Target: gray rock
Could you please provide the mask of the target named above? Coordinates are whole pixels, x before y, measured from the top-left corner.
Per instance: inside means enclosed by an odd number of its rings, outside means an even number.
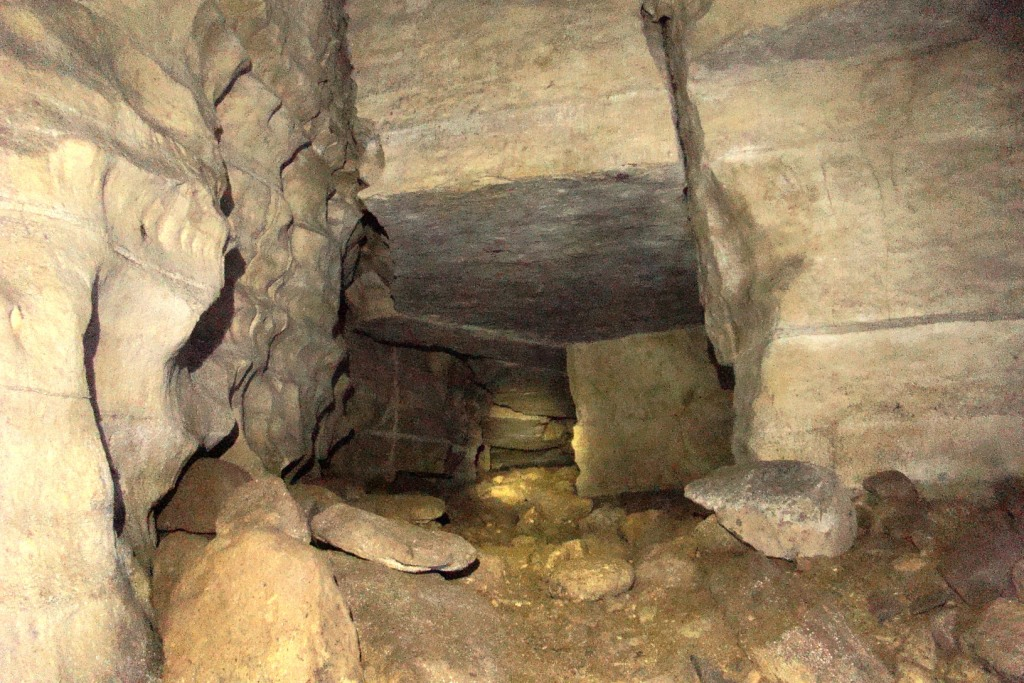
[[[604,505],[595,509],[579,522],[579,528],[582,533],[618,535],[619,528],[626,518],[626,511],[621,507],[609,505]]]
[[[309,519],[332,506],[343,501],[339,495],[326,487],[314,484],[299,483],[288,486],[289,492]]]
[[[1011,597],[1014,593],[1012,574],[1014,566],[1024,558],[1024,540],[1011,528],[1008,516],[1000,512],[978,516],[965,525],[966,531],[947,544],[940,553],[938,567],[943,577],[954,591],[968,604],[980,606],[998,597]]]
[[[1015,682],[1024,681],[1024,603],[1002,598],[990,604],[984,611],[978,623],[965,634],[964,642],[972,651],[990,667],[1004,677]]]
[[[548,584],[549,593],[554,597],[577,601],[593,601],[622,594],[629,590],[633,584],[635,576],[632,566],[624,560],[616,558],[582,558],[564,561],[551,572]]]
[[[218,536],[240,531],[256,529],[264,529],[278,531],[304,543],[310,543],[311,537],[307,516],[288,492],[286,485],[278,478],[274,477],[255,480],[242,485],[233,492],[224,503],[217,517],[215,528]]]
[[[401,571],[417,573],[435,570],[449,572],[458,571],[470,565],[477,557],[476,549],[463,538],[446,532],[421,528],[406,522],[388,519],[342,503],[333,506],[315,516],[311,523],[313,535],[318,540],[357,556]]]
[[[685,493],[688,498],[715,511],[719,522],[746,542],[767,555],[793,560],[799,557],[838,556],[850,548],[856,536],[857,528],[855,512],[849,495],[833,471],[812,464],[793,461],[772,461],[721,468],[710,475],[686,486]]]

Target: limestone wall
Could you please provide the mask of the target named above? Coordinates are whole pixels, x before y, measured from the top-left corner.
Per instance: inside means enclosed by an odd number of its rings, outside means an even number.
[[[362,213],[357,203],[349,85],[340,5],[319,0],[250,2],[217,1],[151,2],[25,0],[0,4],[0,409],[0,672],[17,681],[144,680],[158,659],[158,645],[127,579],[131,569],[147,562],[152,540],[150,508],[173,484],[183,463],[199,445],[211,446],[238,425],[243,439],[272,471],[327,449],[343,428],[316,429],[347,383],[338,368],[346,349],[338,338],[341,244]]]
[[[849,483],[879,468],[898,467],[926,481],[987,479],[1020,469],[1024,440],[1024,217],[1024,163],[1020,114],[1024,107],[1022,17],[1005,3],[968,2],[793,0],[755,5],[739,0],[717,0],[705,3],[645,3],[649,16],[660,21],[674,83],[691,198],[691,219],[701,247],[701,283],[709,330],[721,357],[737,366],[737,417],[734,448],[739,458],[797,458],[835,466]]]

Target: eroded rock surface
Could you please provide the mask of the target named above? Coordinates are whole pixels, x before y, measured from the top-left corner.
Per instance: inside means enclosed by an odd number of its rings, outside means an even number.
[[[184,531],[196,534],[214,534],[216,521],[222,507],[235,490],[250,481],[252,477],[242,469],[230,463],[214,458],[201,458],[192,464],[184,473],[167,504],[156,517],[156,528],[160,531]]]
[[[755,548],[768,555],[792,560],[798,557],[837,556],[849,549],[856,537],[857,529],[856,517],[849,493],[841,486],[835,473],[811,464],[792,461],[777,461],[721,468],[709,476],[687,485],[685,489],[687,497],[715,512],[718,522]]]

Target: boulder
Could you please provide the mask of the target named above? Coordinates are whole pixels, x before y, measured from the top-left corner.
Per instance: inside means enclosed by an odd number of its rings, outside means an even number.
[[[522,666],[524,657],[512,651],[515,640],[488,599],[460,581],[447,581],[438,575],[426,574],[414,575],[391,571],[377,564],[358,560],[342,553],[326,553],[346,602],[350,605],[359,636],[367,681],[391,681],[405,683],[436,683],[443,681],[486,683],[504,683],[515,680],[515,667]]]
[[[853,545],[857,530],[855,511],[849,495],[833,471],[816,465],[793,461],[773,461],[725,467],[686,486],[685,495],[701,505],[714,510],[720,523],[744,541],[769,556],[792,560],[798,557],[839,556]]]
[[[586,601],[594,601],[624,593],[632,587],[635,577],[633,568],[626,560],[615,558],[581,558],[567,560],[559,565],[551,572],[548,582],[548,591],[552,597],[571,600],[575,602]]]
[[[172,532],[162,538],[154,553],[151,599],[157,623],[161,623],[166,612],[172,592],[183,574],[196,563],[211,540],[208,536],[192,534],[185,532]]]
[[[224,503],[216,519],[216,534],[222,535],[250,529],[262,528],[278,531],[304,543],[310,543],[311,537],[307,517],[288,491],[282,479],[269,477],[248,482],[236,489]]]
[[[173,592],[161,630],[166,658],[164,680],[168,683],[191,681],[316,681],[335,683],[362,681],[357,636],[346,605],[330,570],[317,550],[283,533],[262,528],[219,536],[206,547],[198,561],[184,573]]]
[[[954,591],[969,605],[980,606],[1000,596],[1011,597],[1014,593],[1012,574],[1014,566],[1024,558],[1024,540],[1012,529],[1008,518],[1002,513],[979,514],[965,526],[965,531],[942,548],[938,558],[938,567],[943,577]]]
[[[184,531],[200,534],[214,534],[217,516],[223,504],[235,489],[253,479],[250,475],[236,465],[214,458],[202,458],[197,460],[185,471],[166,506],[157,515],[156,526],[159,531]]]
[[[364,559],[375,561],[393,569],[415,573],[431,571],[455,572],[468,567],[478,557],[475,548],[463,538],[446,532],[424,529],[408,523],[390,519],[342,503],[333,506],[315,516],[311,523],[313,535],[316,539]]]
[[[988,666],[1010,681],[1017,682],[1024,681],[1024,604],[1018,601],[1000,598],[986,607],[978,623],[964,635],[964,643]]]

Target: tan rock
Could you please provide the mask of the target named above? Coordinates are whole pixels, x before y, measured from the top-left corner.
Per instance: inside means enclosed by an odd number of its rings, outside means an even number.
[[[171,532],[162,538],[154,554],[152,586],[152,604],[159,630],[166,615],[172,593],[183,574],[198,561],[211,538],[204,535],[191,534],[186,532]]]
[[[567,560],[554,568],[548,580],[548,590],[553,597],[577,601],[594,601],[619,595],[628,591],[633,584],[635,577],[633,567],[626,560],[609,558],[583,558]]]
[[[164,681],[206,680],[293,681],[320,680],[342,683],[362,680],[356,632],[332,574],[315,549],[281,533],[261,529],[220,536],[208,545],[197,563],[183,574],[172,594],[162,628],[165,657]]]
[[[160,531],[183,531],[199,534],[214,534],[217,516],[226,501],[236,489],[251,480],[251,476],[239,467],[215,458],[203,458],[196,461],[185,471],[170,500],[157,517],[156,526]]]
[[[348,501],[348,504],[384,517],[415,523],[429,522],[442,517],[446,511],[446,504],[442,499],[424,494],[371,494]]]
[[[701,327],[690,327],[680,330],[570,346],[568,350],[568,369],[571,389],[577,408],[578,421],[574,434],[573,446],[580,471],[577,487],[583,495],[595,495],[678,487],[731,461],[729,443],[732,421],[731,394],[720,387],[714,367],[707,356],[707,340]]]
[[[281,532],[304,543],[310,543],[311,537],[307,517],[289,493],[282,479],[269,477],[249,482],[237,488],[225,501],[218,514],[215,527],[217,535],[224,535],[247,530],[264,529]]]
[[[408,523],[386,518],[340,503],[316,515],[310,523],[314,538],[359,557],[381,563],[390,568],[413,573],[436,571],[452,572],[467,568],[476,558],[476,549],[461,537],[445,532],[421,528]]]

